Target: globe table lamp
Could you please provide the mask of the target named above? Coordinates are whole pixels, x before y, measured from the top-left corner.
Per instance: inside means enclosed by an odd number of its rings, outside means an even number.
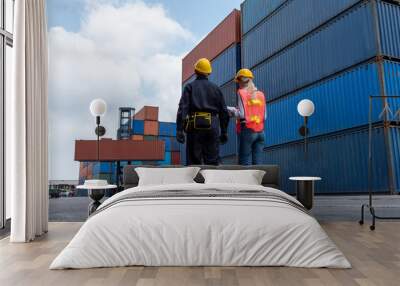
[[[304,137],[304,150],[306,154],[307,152],[307,137],[309,133],[309,130],[307,126],[308,124],[308,118],[313,115],[315,111],[315,107],[314,103],[310,100],[308,99],[304,99],[299,102],[297,108],[298,113],[304,118],[304,125],[299,129],[299,133]]]

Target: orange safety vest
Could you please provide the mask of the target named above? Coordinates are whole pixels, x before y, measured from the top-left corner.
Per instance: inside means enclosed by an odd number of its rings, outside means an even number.
[[[239,89],[238,92],[243,104],[245,116],[246,127],[253,130],[255,132],[262,132],[264,129],[264,125],[266,105],[265,97],[263,93],[259,91],[257,91],[254,98],[246,89]]]

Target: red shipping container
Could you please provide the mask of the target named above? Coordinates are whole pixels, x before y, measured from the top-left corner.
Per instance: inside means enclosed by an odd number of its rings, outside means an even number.
[[[164,159],[165,146],[163,141],[148,141],[116,140],[105,140],[100,142],[100,161],[134,161],[153,160],[158,161]],[[88,168],[88,172],[92,175],[93,169],[93,162],[97,160],[97,140],[75,140],[75,161],[92,161]]]
[[[150,106],[144,106],[141,110],[136,113],[134,118],[138,120],[145,120],[158,121],[159,108],[158,107]]]
[[[171,152],[171,164],[174,165],[180,165],[180,152]]]
[[[157,136],[159,131],[159,122],[157,121],[144,121],[144,135],[148,135]]]
[[[212,31],[187,55],[183,58],[182,65],[182,82],[184,82],[190,78],[194,73],[194,65],[198,59],[203,58],[207,58],[210,60],[214,59],[220,54],[233,44],[241,42],[241,32],[240,15],[240,11],[236,10],[232,12]]]
[[[132,135],[131,138],[131,140],[136,141],[143,141],[144,140],[144,136],[142,135]]]

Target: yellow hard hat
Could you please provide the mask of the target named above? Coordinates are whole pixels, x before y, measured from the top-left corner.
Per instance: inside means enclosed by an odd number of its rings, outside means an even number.
[[[254,78],[253,72],[252,74],[251,70],[247,69],[242,69],[238,71],[236,75],[235,80],[237,82],[239,82],[239,79],[242,77],[244,77],[252,79]]]
[[[196,63],[194,67],[196,72],[197,72],[204,75],[208,75],[212,73],[212,68],[211,64],[209,60],[205,58],[200,58]]]

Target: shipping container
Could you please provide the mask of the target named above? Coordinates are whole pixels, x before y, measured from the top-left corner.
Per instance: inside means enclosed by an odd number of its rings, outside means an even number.
[[[112,172],[114,168],[114,163],[112,162],[103,162],[97,163],[99,162],[94,162],[93,165],[93,172],[92,170],[93,175],[101,173],[112,173]]]
[[[303,141],[278,146],[266,149],[264,162],[267,164],[276,164],[280,166],[281,174],[281,183],[280,185],[285,192],[294,193],[295,189],[294,183],[289,181],[289,177],[294,176],[318,176],[322,178],[322,182],[317,182],[316,187],[316,193],[324,194],[329,193],[359,193],[368,191],[368,144],[369,134],[368,129],[365,129],[339,133],[311,139],[308,144],[307,153],[304,152],[304,145]],[[373,190],[376,192],[389,192],[388,164],[383,129],[380,128],[373,131],[373,153],[377,156],[374,156],[373,169]]]
[[[379,95],[380,89],[378,74],[378,68],[377,63],[373,62],[345,72],[328,80],[319,83],[295,93],[272,102],[267,105],[267,118],[265,124],[266,146],[272,146],[299,140],[303,138],[298,131],[303,124],[303,118],[298,114],[297,107],[298,103],[304,99],[309,99],[313,101],[315,105],[315,112],[309,119],[308,126],[310,130],[310,136],[316,136],[369,124],[369,95]],[[383,106],[381,100],[375,100],[373,107],[373,122],[379,121]]]
[[[280,7],[283,3],[288,0],[247,0],[242,3],[241,7],[242,19],[242,31],[243,35],[250,31],[252,29],[260,22]],[[322,2],[327,2],[326,0]]]
[[[194,66],[197,60],[201,58],[207,58],[210,60],[214,59],[229,47],[236,43],[239,43],[241,39],[240,24],[240,13],[238,10],[234,10],[212,31],[208,35],[187,55],[183,58],[182,65],[182,82],[186,81],[193,76],[194,72]]]
[[[164,148],[164,143],[159,141],[147,142],[143,141],[121,140],[115,140],[109,141],[101,142],[100,151],[100,159],[103,161],[137,160],[161,160],[165,151]],[[75,140],[75,152],[74,161],[97,161],[97,141],[93,140]]]
[[[228,141],[225,145],[220,145],[220,157],[224,157],[231,156],[237,154],[238,150],[238,139],[236,131],[236,123],[234,119],[231,119],[228,126]]]
[[[171,164],[174,165],[179,165],[181,164],[180,153],[179,151],[173,151],[175,152],[171,152]]]
[[[159,135],[162,136],[169,136],[171,137],[176,136],[176,123],[174,122],[159,122]]]
[[[157,140],[163,141],[165,145],[165,151],[170,152],[172,151],[172,141],[171,139],[173,138],[166,136],[159,136]]]
[[[236,107],[237,105],[237,86],[235,82],[233,81],[232,81],[221,87],[221,90],[223,94],[226,105],[229,106]]]
[[[158,121],[159,107],[149,106],[144,106],[142,109],[135,114],[135,120],[143,120]]]
[[[132,134],[137,135],[143,135],[144,133],[144,121],[142,120],[134,119],[136,120],[132,120]]]
[[[165,152],[164,156],[164,160],[162,160],[158,162],[157,161],[157,165],[162,165],[160,166],[167,165],[171,165],[171,152]]]
[[[221,86],[232,80],[235,77],[236,73],[240,68],[240,45],[235,44],[230,47],[224,51],[216,58],[212,61],[213,73],[209,76],[209,80],[218,85]]]
[[[268,100],[272,100],[306,86],[324,78],[375,57],[378,53],[375,35],[372,4],[368,1],[356,6],[332,21],[317,30],[292,46],[257,66],[253,69],[256,83],[260,89],[266,92]],[[400,57],[400,44],[393,39],[382,39],[382,43],[389,40],[393,47],[398,45],[399,49],[382,50],[383,54],[394,57]],[[399,10],[400,6],[383,3],[379,1],[377,5],[388,5],[394,14]],[[392,25],[393,33],[400,33],[400,26],[394,26],[395,20],[386,19]],[[252,61],[249,57],[244,63],[247,67]],[[381,33],[383,37],[389,33]],[[395,50],[394,54],[387,53]],[[384,26],[389,29],[389,24]]]
[[[158,121],[150,121],[146,120],[145,122],[144,120],[144,135],[151,135],[156,136],[158,135],[159,125]]]
[[[136,141],[142,141],[144,140],[144,136],[142,135],[131,135],[131,140]]]
[[[244,35],[242,39],[244,61],[248,66],[252,66],[270,57],[274,54],[324,23],[353,5],[360,0],[338,0],[332,1],[310,0],[289,0],[284,3],[274,14],[264,20],[250,33]],[[257,10],[255,13],[259,13]]]

